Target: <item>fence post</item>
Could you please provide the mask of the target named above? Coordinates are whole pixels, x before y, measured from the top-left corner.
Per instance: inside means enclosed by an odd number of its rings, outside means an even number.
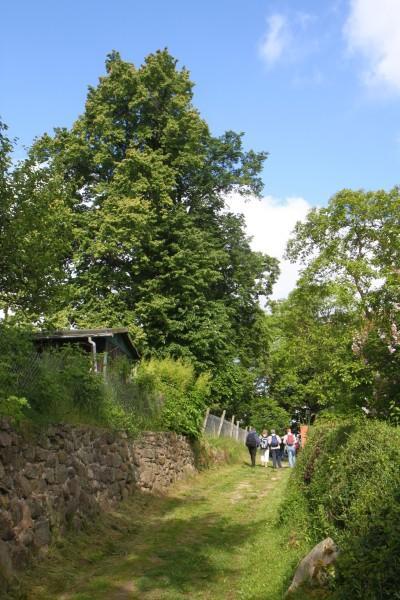
[[[236,426],[236,438],[237,442],[239,438],[239,425],[241,421],[239,420],[238,419]]]
[[[231,420],[231,424],[230,437],[233,438],[234,424],[235,415],[233,415]]]
[[[220,437],[220,435],[222,428],[226,412],[224,409],[220,419],[220,423],[218,429],[217,437]]]
[[[103,375],[105,382],[107,379],[107,375],[108,357],[108,353],[106,350],[103,355]]]
[[[208,407],[206,411],[206,414],[203,423],[202,432],[204,433],[205,430],[207,425],[208,417],[210,412],[210,408]]]

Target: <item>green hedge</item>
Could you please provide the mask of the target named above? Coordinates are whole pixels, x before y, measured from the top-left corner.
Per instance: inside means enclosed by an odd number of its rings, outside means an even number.
[[[400,598],[399,582],[400,558],[400,430],[386,423],[370,420],[348,420],[322,422],[313,428],[306,447],[299,456],[297,467],[292,476],[291,492],[288,501],[296,511],[296,502],[307,508],[308,521],[307,526],[311,541],[317,542],[329,535],[334,539],[342,551],[337,565],[334,598],[374,600],[388,598]]]

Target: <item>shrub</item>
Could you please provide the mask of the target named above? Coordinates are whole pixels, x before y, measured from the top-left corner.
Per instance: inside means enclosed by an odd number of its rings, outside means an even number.
[[[315,543],[329,534],[339,545],[342,551],[337,566],[336,594],[338,598],[350,598],[371,600],[381,598],[398,597],[398,574],[400,570],[400,477],[399,473],[400,453],[400,430],[384,422],[348,419],[343,421],[327,422],[315,426],[304,449],[299,457],[297,468],[293,476],[292,485],[299,491],[306,502],[310,527]]]
[[[45,352],[40,357],[38,368],[34,378],[26,390],[26,395],[33,410],[44,419],[48,418],[54,421],[79,421],[83,417],[89,418],[95,422],[102,419],[102,406],[104,399],[103,380],[90,370],[91,364],[89,356],[75,347],[67,346],[66,347]]]
[[[91,371],[91,357],[78,348],[71,346],[51,350],[38,354],[32,344],[32,332],[0,323],[0,415],[9,417],[18,422],[24,419],[43,424],[54,422],[87,423],[95,425],[118,427],[123,423],[128,430],[132,430],[131,415],[127,418],[119,404],[111,405],[103,379]]]
[[[30,408],[27,399],[22,397],[12,396],[8,396],[10,397],[0,399],[0,417],[6,417],[10,419],[15,423],[19,423],[26,418],[26,410]]]
[[[209,378],[207,374],[196,376],[193,366],[185,361],[165,358],[163,359],[151,359],[140,364],[135,376],[135,380],[143,396],[151,398],[148,402],[158,406],[159,422],[159,427],[197,438],[200,432],[205,409],[205,405],[209,390]]]
[[[26,384],[34,375],[36,367],[35,362],[33,359],[34,351],[30,332],[16,327],[11,327],[0,323],[0,400],[12,395],[17,396],[24,396],[23,390]]]

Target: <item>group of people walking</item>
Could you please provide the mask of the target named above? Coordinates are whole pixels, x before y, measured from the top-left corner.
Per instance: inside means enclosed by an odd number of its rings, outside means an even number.
[[[246,445],[250,453],[252,467],[256,466],[257,449],[260,449],[260,458],[261,466],[267,467],[271,456],[273,468],[281,468],[284,454],[287,453],[289,466],[294,468],[296,460],[296,453],[300,446],[300,436],[297,435],[288,427],[286,434],[282,437],[277,434],[273,428],[270,433],[266,430],[261,431],[263,432],[259,436],[254,428],[250,428],[246,438]]]

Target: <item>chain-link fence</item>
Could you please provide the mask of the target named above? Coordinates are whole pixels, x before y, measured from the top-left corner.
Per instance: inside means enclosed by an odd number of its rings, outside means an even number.
[[[219,416],[214,415],[207,411],[203,425],[203,433],[215,437],[228,437],[245,443],[248,428],[244,429],[239,426],[240,421],[236,422],[234,417],[230,420],[225,420],[225,411]]]

